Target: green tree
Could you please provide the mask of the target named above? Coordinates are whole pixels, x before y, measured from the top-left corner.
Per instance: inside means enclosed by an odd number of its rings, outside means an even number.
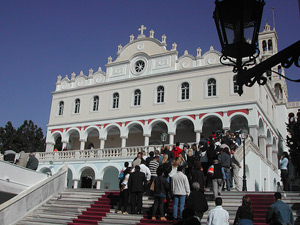
[[[287,125],[287,130],[289,133],[289,135],[287,137],[287,146],[289,147],[290,157],[293,164],[295,168],[297,173],[300,174],[300,163],[299,165],[300,159],[300,110],[298,110],[297,116],[297,120],[295,119],[295,115],[292,113],[289,114],[289,122]]]
[[[45,150],[45,141],[43,133],[41,128],[36,125],[30,120],[29,121],[25,120],[23,124],[17,129],[15,129],[10,121],[8,122],[4,128],[0,126],[0,147],[2,154],[5,150],[10,149],[14,150],[17,152],[23,151],[28,152],[34,151],[34,152],[38,151],[40,152]]]
[[[10,121],[4,126],[6,127],[0,127],[0,147],[2,154],[5,150],[10,149],[15,149],[17,141],[16,129],[15,129]]]

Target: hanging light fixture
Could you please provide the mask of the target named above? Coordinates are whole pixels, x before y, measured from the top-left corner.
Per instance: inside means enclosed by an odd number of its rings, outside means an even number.
[[[163,132],[161,135],[161,140],[163,144],[163,147],[167,139],[168,135],[167,133]]]
[[[242,87],[244,83],[241,74],[245,66],[252,65],[255,63],[255,59],[259,56],[259,51],[257,47],[257,43],[263,9],[265,4],[264,0],[215,0],[215,10],[213,14],[222,49],[222,55],[220,59],[220,62],[225,65],[233,66],[233,72],[237,74],[237,82],[239,86],[238,94],[242,95]]]
[[[265,85],[267,82],[267,78],[263,74],[267,71],[271,71],[288,80],[294,82],[300,82],[300,79],[292,80],[275,71],[271,70],[273,67],[279,64],[284,68],[289,68],[293,63],[296,67],[300,67],[300,41],[298,41],[262,62],[249,69],[246,67],[256,64],[256,59],[259,55],[259,50],[257,47],[257,43],[260,27],[263,10],[265,4],[265,0],[215,0],[215,10],[213,14],[222,49],[222,55],[220,58],[220,62],[225,65],[233,66],[233,72],[237,74],[237,83],[239,87],[238,92],[240,96],[243,92],[243,85],[250,87],[254,85],[256,82],[260,85]]]

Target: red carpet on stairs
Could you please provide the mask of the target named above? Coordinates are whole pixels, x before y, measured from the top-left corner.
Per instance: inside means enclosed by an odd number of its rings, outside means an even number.
[[[102,217],[106,217],[106,213],[110,212],[111,205],[113,204],[112,202],[114,197],[117,197],[118,193],[112,192],[106,192],[105,194],[96,201],[88,208],[84,212],[83,210],[82,215],[78,215],[78,219],[73,219],[73,223],[68,223],[68,225],[97,225],[98,221],[102,221]]]
[[[254,225],[261,225],[265,224],[266,212],[267,212],[270,205],[274,203],[274,195],[272,194],[247,194],[247,196],[249,196],[251,200],[254,217]]]

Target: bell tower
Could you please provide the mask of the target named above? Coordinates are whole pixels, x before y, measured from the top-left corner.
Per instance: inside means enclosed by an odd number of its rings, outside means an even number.
[[[271,27],[266,21],[263,31],[259,33],[259,37],[258,38],[260,54],[258,61],[261,62],[278,53],[278,47],[277,45],[278,41],[278,37],[275,28],[275,26],[272,30]],[[265,73],[265,74],[268,79],[268,85],[270,86],[273,93],[278,104],[285,103],[289,100],[288,99],[287,87],[285,79],[278,75],[277,73],[284,75],[285,75],[284,70],[280,64],[278,64]]]

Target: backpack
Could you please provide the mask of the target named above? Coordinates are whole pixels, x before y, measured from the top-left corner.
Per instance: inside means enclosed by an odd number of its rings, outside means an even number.
[[[119,175],[119,180],[122,181],[124,180],[125,176],[124,171],[122,170]]]
[[[211,175],[214,175],[214,165],[213,165],[209,167],[207,173]]]

